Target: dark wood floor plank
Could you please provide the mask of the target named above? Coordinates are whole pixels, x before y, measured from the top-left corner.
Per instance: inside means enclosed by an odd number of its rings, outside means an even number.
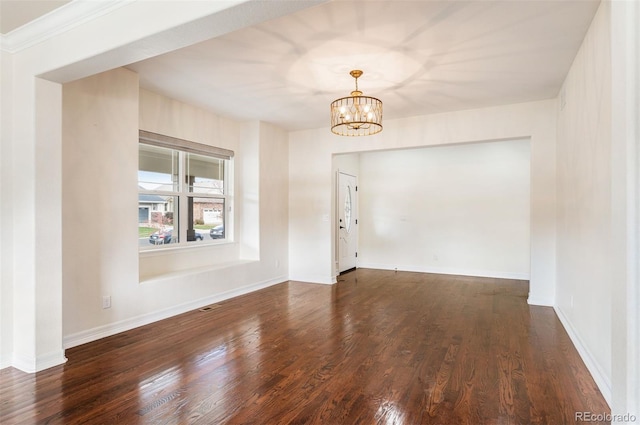
[[[527,305],[528,282],[521,281],[359,269],[340,276],[338,284],[330,286],[288,282],[215,304],[206,311],[195,311],[67,350],[68,363],[36,374],[26,374],[11,368],[0,371],[0,423],[5,424],[446,424],[572,424],[577,412],[609,413],[609,409],[552,309]]]

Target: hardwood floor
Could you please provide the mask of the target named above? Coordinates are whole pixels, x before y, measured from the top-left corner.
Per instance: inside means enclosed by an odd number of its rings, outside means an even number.
[[[341,276],[337,285],[329,286],[288,282],[216,304],[209,311],[195,311],[67,350],[68,363],[31,375],[10,368],[0,371],[0,423],[5,424],[430,424],[576,424],[575,412],[609,413],[608,407],[551,308],[527,306],[528,283],[520,281],[360,269]]]

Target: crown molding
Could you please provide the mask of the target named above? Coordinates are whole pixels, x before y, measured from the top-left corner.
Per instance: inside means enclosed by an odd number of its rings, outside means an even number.
[[[88,22],[128,4],[136,0],[104,0],[100,1],[90,0],[74,0],[6,34],[0,35],[0,50],[10,53],[17,53]]]

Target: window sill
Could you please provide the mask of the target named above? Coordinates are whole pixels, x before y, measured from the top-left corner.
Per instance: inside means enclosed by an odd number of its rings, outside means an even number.
[[[141,258],[170,255],[173,253],[185,251],[197,251],[211,249],[215,249],[221,247],[226,247],[235,245],[235,242],[226,240],[222,242],[197,242],[185,245],[175,244],[167,244],[166,246],[158,245],[162,247],[140,249],[139,252],[140,259]]]
[[[161,249],[139,252],[139,283],[178,276],[184,276],[216,270],[248,262],[246,257],[241,257],[239,244],[235,242],[225,242],[202,245],[169,247]]]
[[[185,277],[205,273],[218,271],[220,270],[256,262],[256,260],[235,260],[232,261],[204,266],[180,270],[176,270],[168,272],[164,272],[157,274],[153,274],[141,275],[139,282],[141,284],[147,284],[180,277]]]

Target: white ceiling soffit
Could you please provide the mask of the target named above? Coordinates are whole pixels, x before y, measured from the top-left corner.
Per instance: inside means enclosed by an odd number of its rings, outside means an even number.
[[[365,73],[359,80],[360,91],[383,100],[385,119],[547,99],[557,95],[599,4],[597,0],[513,1],[332,1],[185,48],[133,64],[128,67],[140,74],[141,85],[148,90],[240,120],[260,120],[273,123],[291,131],[328,126],[329,103],[337,97],[347,96],[354,87],[354,80],[349,74],[350,69],[361,69]]]

